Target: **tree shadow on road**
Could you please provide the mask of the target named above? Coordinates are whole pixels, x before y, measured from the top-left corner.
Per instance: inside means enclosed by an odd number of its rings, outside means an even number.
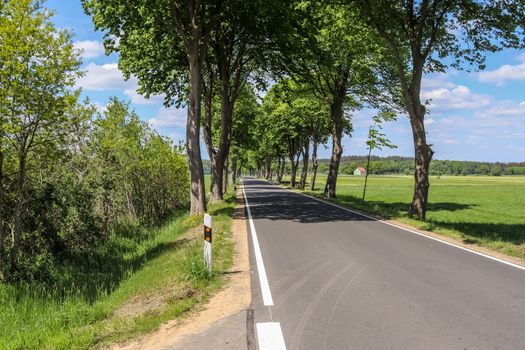
[[[291,220],[305,223],[337,221],[366,221],[371,219],[347,212],[300,195],[290,195],[290,193],[261,183],[249,186],[254,192],[250,199],[250,205],[253,209],[252,214],[255,218],[277,220]],[[451,222],[429,218],[421,227],[431,231],[449,230],[457,232],[464,237],[464,243],[473,244],[500,242],[510,243],[514,245],[525,254],[525,242],[525,224],[488,223],[484,222]],[[409,212],[410,202],[364,201],[357,196],[345,194],[338,194],[337,198],[333,199],[334,203],[359,211],[376,214],[387,219],[395,219],[405,217],[410,217]],[[478,204],[446,202],[432,202],[428,204],[428,213],[444,211],[445,212],[452,212],[477,208]],[[322,193],[317,192],[307,194],[324,200]]]
[[[352,195],[338,195],[335,201],[340,204],[346,205],[367,211],[373,212],[385,218],[392,219],[408,215],[410,204],[409,202],[397,202],[375,201],[363,201],[362,199]],[[472,204],[448,202],[432,202],[427,205],[427,212],[442,211],[457,211],[471,209],[477,207],[477,204]]]

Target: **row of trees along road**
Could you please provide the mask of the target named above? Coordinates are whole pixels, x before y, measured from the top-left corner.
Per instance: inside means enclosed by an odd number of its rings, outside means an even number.
[[[43,280],[53,283],[74,270],[63,267],[69,263],[80,268],[98,265],[96,249],[116,235],[132,233],[142,226],[161,223],[176,211],[187,206],[188,196],[186,189],[188,185],[187,165],[181,150],[155,132],[121,101],[112,98],[101,113],[89,101],[79,102],[79,91],[75,90],[75,81],[80,75],[80,53],[74,50],[70,32],[56,29],[51,21],[52,13],[43,8],[40,1],[18,0],[0,3],[0,281]]]
[[[285,28],[290,24],[287,15],[291,13],[291,2],[268,1],[219,0],[210,2],[197,0],[181,1],[166,0],[153,2],[145,0],[132,2],[121,0],[109,2],[101,0],[83,0],[84,8],[92,15],[96,27],[106,31],[105,47],[120,54],[120,67],[126,76],[134,75],[139,79],[140,91],[147,96],[151,94],[164,94],[166,106],[186,104],[188,109],[186,133],[186,142],[191,182],[191,215],[206,211],[206,204],[200,144],[200,126],[204,127],[204,136],[212,164],[211,200],[221,200],[223,193],[223,174],[231,146],[234,106],[242,88],[250,77],[255,78],[270,54],[286,32]],[[218,108],[220,115],[219,128],[213,128],[214,115]],[[205,118],[201,121],[201,109],[204,104]],[[216,98],[220,101],[214,104]]]
[[[307,90],[312,103],[307,108],[292,105],[291,110],[277,102],[274,109],[268,100],[254,123],[259,130],[279,129],[287,137],[280,139],[262,134],[256,139],[265,146],[254,148],[253,142],[246,148],[243,157],[256,163],[264,159],[267,169],[275,159],[280,168],[287,157],[297,168],[298,154],[309,155],[305,140],[314,138],[295,114],[307,113],[316,108],[318,116],[328,107],[332,153],[325,190],[327,196],[334,197],[342,151],[342,136],[351,131],[351,111],[367,106],[384,111],[407,113],[412,127],[415,157],[415,181],[411,212],[424,221],[429,191],[429,166],[433,152],[426,139],[424,120],[427,111],[420,96],[423,73],[444,71],[449,66],[456,68],[483,68],[484,54],[508,47],[522,47],[523,1],[387,0],[300,1],[180,0],[141,0],[130,2],[126,0],[82,0],[86,11],[92,15],[96,28],[105,31],[106,49],[120,54],[120,67],[127,76],[137,76],[142,94],[164,94],[166,106],[185,104],[188,109],[186,146],[191,177],[190,194],[192,215],[206,210],[205,194],[200,146],[200,127],[204,128],[204,138],[212,163],[211,200],[221,200],[224,189],[224,175],[231,149],[236,101],[246,82],[258,85],[270,80],[294,90]],[[206,116],[201,120],[201,106]],[[299,182],[303,188],[305,182],[302,177]],[[305,132],[296,135],[298,128]]]

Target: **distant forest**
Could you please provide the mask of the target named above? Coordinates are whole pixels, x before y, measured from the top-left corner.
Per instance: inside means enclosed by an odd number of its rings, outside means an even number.
[[[493,163],[489,162],[461,161],[441,160],[433,160],[430,164],[430,175],[490,175],[494,176],[509,175],[525,175],[525,162],[519,162],[509,163],[497,162]],[[390,174],[413,174],[414,164],[414,158],[397,156],[385,157],[372,156],[371,158],[369,170],[371,174],[381,175]],[[344,174],[352,174],[356,167],[361,166],[366,168],[367,160],[366,156],[347,156],[342,158],[340,172]],[[323,159],[319,161],[319,172],[326,172],[328,168],[329,159]]]
[[[433,160],[430,165],[430,174],[434,176],[441,175],[490,175],[494,176],[509,175],[525,175],[525,162],[514,162],[510,163],[496,162],[454,161],[448,160]],[[370,173],[377,175],[398,174],[413,175],[414,163],[414,159],[409,157],[394,156],[386,157],[372,156],[369,169]],[[357,167],[361,166],[366,168],[367,159],[366,156],[346,156],[341,159],[340,173],[345,174],[352,174]],[[330,159],[319,159],[319,174],[327,173]],[[206,173],[210,173],[210,167],[209,160],[204,160],[204,168]],[[289,164],[287,164],[286,172],[290,173]]]

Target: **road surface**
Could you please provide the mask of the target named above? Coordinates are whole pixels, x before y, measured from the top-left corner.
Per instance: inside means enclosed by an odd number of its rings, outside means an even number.
[[[484,257],[333,206],[280,188],[259,180],[244,179],[244,189],[252,220],[250,234],[253,280],[253,301],[255,333],[260,350],[271,349],[404,349],[525,349],[525,270]]]

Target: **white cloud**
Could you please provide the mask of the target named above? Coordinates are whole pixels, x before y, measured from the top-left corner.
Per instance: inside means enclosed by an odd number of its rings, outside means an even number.
[[[170,133],[168,137],[173,140],[174,144],[177,145],[184,145],[186,137],[185,136],[183,133],[175,132],[174,133]]]
[[[514,81],[525,80],[525,53],[518,56],[518,60],[522,62],[521,64],[513,65],[506,64],[496,69],[496,70],[480,72],[478,75],[478,81],[486,83],[495,83],[499,86],[504,85],[508,81]]]
[[[432,125],[429,135],[435,143],[453,144],[452,140],[463,142],[469,145],[492,143],[497,141],[501,144],[524,144],[525,126],[525,105],[511,101],[494,101],[491,108],[474,111],[470,116],[454,116],[435,121]]]
[[[421,93],[421,97],[422,101],[428,101],[429,105],[429,109],[431,113],[435,112],[437,113],[448,112],[458,110],[475,110],[491,104],[491,97],[474,93],[467,87],[462,85],[456,85],[450,81],[433,79],[424,84]],[[441,85],[437,84],[438,81]]]
[[[185,109],[172,109],[160,108],[158,112],[156,117],[149,119],[148,121],[150,125],[157,128],[160,127],[186,127],[186,117],[187,113]]]
[[[159,104],[163,103],[164,99],[163,95],[154,95],[149,97],[151,98],[146,98],[140,94],[138,93],[136,89],[126,89],[125,91],[124,89],[124,94],[129,97],[132,103],[145,105],[152,104]]]
[[[103,105],[97,102],[93,102],[92,104],[93,104],[99,113],[105,113],[107,109],[107,105]]]
[[[122,72],[118,69],[118,65],[114,63],[99,65],[94,63],[90,63],[83,69],[86,74],[77,81],[77,86],[89,91],[108,91],[132,89],[135,90],[137,86],[137,82],[135,78],[131,78],[126,81],[123,76]]]
[[[94,63],[90,63],[83,69],[86,74],[77,81],[77,87],[87,91],[120,91],[130,99],[132,103],[139,104],[161,104],[164,98],[163,95],[155,95],[147,99],[137,92],[138,82],[134,76],[125,81],[123,74],[118,68],[117,63],[112,63],[100,65]]]
[[[95,40],[86,40],[84,41],[78,41],[74,42],[74,49],[81,51],[81,55],[83,59],[95,58],[100,56],[105,53],[104,45],[100,42]]]
[[[478,133],[493,135],[492,137],[500,139],[505,139],[514,138],[519,139],[525,132],[525,104],[521,103],[516,103],[512,101],[499,101],[490,108],[488,109],[479,111],[474,114],[474,120],[476,124],[475,129],[479,130]]]
[[[430,114],[425,118],[428,141],[436,152],[435,159],[463,159],[501,161],[524,161],[525,154],[525,101],[500,100],[487,94],[478,94],[472,91],[466,86],[456,84],[449,79],[450,74],[434,75],[424,78],[422,92],[422,100],[431,98],[429,109]],[[413,155],[412,139],[408,119],[404,116],[399,116],[398,121],[386,124],[384,130],[390,140],[400,148],[379,153],[380,155],[393,154]],[[345,145],[345,154],[364,154],[366,148],[361,141],[356,143],[351,139]],[[368,128],[369,122],[364,114],[355,116],[360,125],[355,125],[356,140],[362,136],[362,131],[364,127]]]
[[[423,77],[422,82],[422,89],[427,90],[439,88],[454,88],[455,84],[448,80],[449,76],[449,74],[430,74],[432,75],[427,75]]]
[[[430,74],[423,77],[422,83],[421,98],[422,102],[427,102],[430,113],[435,115],[458,110],[476,110],[485,106],[491,103],[491,97],[474,93],[466,86],[456,84],[450,80],[450,77],[456,75],[457,71],[452,71],[446,73]],[[425,124],[430,125],[434,123],[435,119],[427,119]]]
[[[482,139],[480,136],[476,135],[469,135],[469,136],[465,142],[466,144],[471,145],[476,145],[481,143]]]

